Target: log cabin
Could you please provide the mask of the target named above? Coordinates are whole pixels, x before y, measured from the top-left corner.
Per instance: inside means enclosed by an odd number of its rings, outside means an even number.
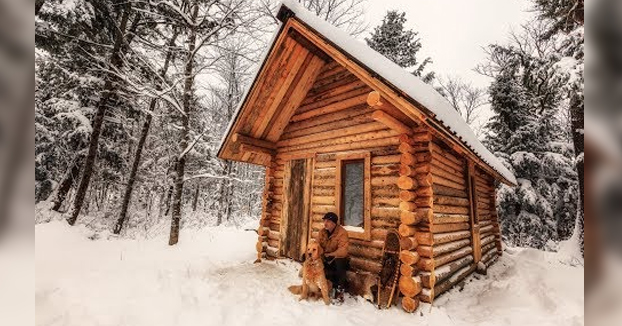
[[[349,234],[350,280],[373,277],[380,272],[383,243],[388,230],[397,230],[401,236],[399,289],[402,307],[409,312],[415,311],[421,301],[429,303],[479,268],[487,268],[502,254],[501,239],[495,203],[495,188],[501,182],[510,185],[517,184],[513,174],[489,151],[480,143],[456,110],[433,88],[357,40],[313,15],[294,1],[284,0],[277,16],[281,24],[221,143],[218,158],[265,166],[265,185],[257,246],[258,260],[284,258],[300,260],[310,239],[316,236],[323,226],[321,218],[326,212],[336,212]]]

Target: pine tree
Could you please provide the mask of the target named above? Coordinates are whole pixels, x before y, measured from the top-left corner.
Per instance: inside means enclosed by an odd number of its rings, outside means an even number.
[[[434,72],[430,72],[424,73],[425,68],[432,61],[429,57],[420,62],[416,56],[422,46],[421,41],[418,37],[418,33],[412,30],[406,30],[404,26],[407,20],[404,12],[393,10],[386,13],[381,25],[375,27],[371,37],[366,39],[367,45],[403,68],[410,69],[415,69],[411,72],[416,76],[420,77],[427,83],[431,83],[434,78]]]
[[[584,223],[584,97],[584,78],[583,74],[584,56],[584,0],[535,0],[535,8],[540,20],[547,20],[552,22],[543,37],[547,39],[561,37],[559,52],[563,57],[559,59],[573,62],[568,71],[571,82],[566,85],[570,115],[570,127],[574,149],[576,165],[576,170],[579,176],[580,208],[578,215],[581,246],[582,253],[584,249],[583,227]]]
[[[515,245],[545,248],[549,241],[559,241],[569,238],[574,221],[570,217],[577,207],[578,185],[577,174],[572,168],[572,153],[565,139],[562,123],[558,117],[563,103],[563,86],[567,80],[566,76],[559,70],[549,54],[553,51],[552,43],[538,37],[543,30],[542,25],[526,26],[526,37],[516,37],[526,43],[503,46],[498,45],[492,46],[490,52],[493,62],[495,79],[490,88],[491,106],[494,115],[487,127],[489,131],[486,143],[506,164],[516,175],[519,187],[501,186],[498,196],[499,212],[503,235],[507,241]]]

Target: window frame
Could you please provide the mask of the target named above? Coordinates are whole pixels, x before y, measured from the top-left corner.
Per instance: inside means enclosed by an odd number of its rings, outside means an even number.
[[[343,225],[344,216],[343,193],[343,179],[345,175],[344,170],[346,163],[354,161],[363,161],[364,175],[363,210],[364,214],[363,219],[363,232],[359,232],[347,230],[350,238],[361,240],[370,241],[371,239],[371,152],[360,152],[362,153],[342,154],[336,156],[335,196],[336,209],[340,217],[340,224]]]

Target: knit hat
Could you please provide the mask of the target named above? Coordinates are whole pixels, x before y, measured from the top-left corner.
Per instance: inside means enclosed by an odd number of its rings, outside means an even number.
[[[322,219],[325,220],[329,220],[336,224],[338,224],[338,217],[335,213],[331,212],[327,212]]]

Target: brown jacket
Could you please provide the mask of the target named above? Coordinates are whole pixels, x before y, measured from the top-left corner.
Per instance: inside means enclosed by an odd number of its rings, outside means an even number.
[[[316,239],[321,246],[324,251],[324,256],[333,256],[337,258],[344,258],[348,256],[348,251],[349,239],[347,231],[341,225],[337,225],[332,234],[329,237],[327,229],[322,229],[319,233],[318,238]]]

